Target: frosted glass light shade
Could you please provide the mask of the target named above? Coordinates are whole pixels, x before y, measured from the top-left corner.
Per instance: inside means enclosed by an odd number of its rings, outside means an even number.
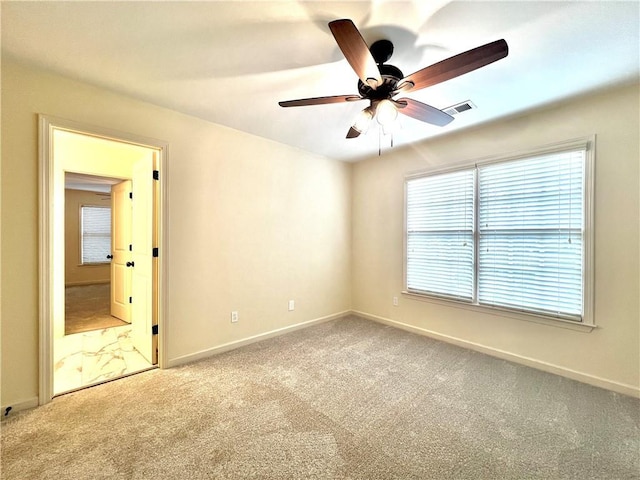
[[[391,101],[385,99],[380,101],[377,106],[376,112],[376,116],[378,123],[384,127],[392,124],[396,119],[398,115],[398,111]]]
[[[356,130],[361,133],[365,133],[368,129],[373,118],[374,114],[372,107],[367,107],[359,113],[352,127]]]

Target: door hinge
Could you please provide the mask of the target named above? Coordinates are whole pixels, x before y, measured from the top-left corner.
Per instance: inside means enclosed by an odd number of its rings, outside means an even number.
[[[129,192],[129,198],[132,199],[133,199],[133,192]]]
[[[152,335],[158,335],[158,326],[157,324],[152,326]]]
[[[131,305],[132,301],[132,297],[129,297],[129,302]]]
[[[129,244],[129,251],[132,251],[132,244]]]
[[[155,180],[159,180],[159,171],[157,170],[153,170],[153,179]]]
[[[159,251],[158,247],[153,247],[152,252],[152,257],[158,257],[159,255]]]

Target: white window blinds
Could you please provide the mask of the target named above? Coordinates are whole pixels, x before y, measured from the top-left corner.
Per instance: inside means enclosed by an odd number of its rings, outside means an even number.
[[[491,164],[479,167],[479,234],[478,303],[510,307],[523,310],[580,319],[582,314],[582,251],[584,149],[497,164]]]
[[[470,169],[446,174],[412,179],[407,182],[407,287],[409,291],[435,294],[471,301],[473,294],[474,252],[473,226],[474,222],[474,172]]]
[[[83,264],[90,263],[105,263],[109,261],[107,257],[111,252],[111,207],[89,206],[81,206],[81,261]]]
[[[503,309],[592,324],[592,286],[593,282],[591,214],[592,196],[592,154],[587,140],[571,142],[523,157],[487,162],[451,172],[410,177],[406,181],[406,205],[405,283],[407,292],[448,298],[477,305]]]

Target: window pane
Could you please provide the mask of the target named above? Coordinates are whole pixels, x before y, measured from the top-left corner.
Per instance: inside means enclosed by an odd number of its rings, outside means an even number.
[[[486,165],[479,168],[479,246],[478,303],[511,307],[528,311],[547,313],[580,319],[582,315],[582,248],[584,151],[571,151],[504,163]]]
[[[82,263],[108,263],[107,255],[111,254],[111,207],[82,206],[81,208],[82,236]]]
[[[504,163],[487,165],[479,168],[480,201],[479,206],[479,230],[513,229],[515,226],[528,229],[545,228],[582,229],[582,196],[584,151],[575,151]]]
[[[572,239],[568,235],[554,232],[527,234],[492,233],[481,236],[479,246],[479,302],[485,304],[518,308],[531,311],[539,311],[556,315],[580,316],[582,311],[582,267],[581,260],[582,244],[579,234]]]
[[[432,293],[468,299],[472,299],[473,287],[473,236],[471,232],[467,233],[450,234],[419,232],[415,232],[409,235],[408,242],[407,282],[409,290]]]
[[[473,243],[473,193],[474,173],[472,169],[456,172],[413,179],[407,182],[407,287],[409,291],[431,293],[471,300],[473,295],[474,248]]]

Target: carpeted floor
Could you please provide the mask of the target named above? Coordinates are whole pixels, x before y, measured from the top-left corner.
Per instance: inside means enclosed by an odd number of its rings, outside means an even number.
[[[354,317],[348,317],[301,330],[178,368],[151,371],[57,398],[43,407],[9,416],[2,424],[2,479],[429,479],[640,479],[640,400],[634,399]]]
[[[127,323],[110,315],[110,283],[102,284],[75,286],[69,286],[65,288],[65,335],[66,335],[107,328],[127,325]]]

